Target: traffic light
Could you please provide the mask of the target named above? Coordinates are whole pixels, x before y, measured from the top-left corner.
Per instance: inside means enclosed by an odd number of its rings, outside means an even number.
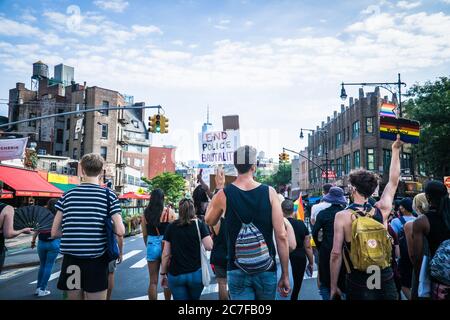
[[[155,124],[154,131],[152,132],[157,133],[161,133],[161,115],[157,114],[155,117]]]
[[[148,126],[148,131],[152,133],[154,132],[155,124],[155,116],[152,116],[147,119],[149,119]]]
[[[161,133],[163,134],[168,133],[168,129],[169,123],[168,125],[169,119],[163,115],[161,117]]]
[[[289,154],[285,153],[284,154],[284,160],[285,162],[289,162],[290,158]]]
[[[279,156],[279,162],[283,162],[284,160],[284,153],[280,153]]]

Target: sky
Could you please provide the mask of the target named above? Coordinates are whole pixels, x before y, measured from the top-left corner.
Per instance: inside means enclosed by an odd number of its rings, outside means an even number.
[[[51,76],[55,65],[62,63],[74,67],[76,82],[117,90],[149,105],[162,105],[170,121],[169,134],[153,137],[154,145],[177,145],[176,160],[198,160],[198,133],[206,119],[206,107],[210,105],[211,121],[217,130],[221,130],[223,115],[240,115],[241,144],[251,144],[270,157],[277,158],[283,147],[299,150],[307,146],[307,139],[299,139],[300,128],[314,129],[344,103],[339,97],[341,82],[395,82],[399,72],[408,86],[450,75],[450,0],[422,0],[402,1],[370,0],[315,1],[311,0],[173,0],[169,1],[141,0],[46,1],[0,0],[0,99],[8,99],[8,89],[23,81],[29,89],[33,62],[41,60],[48,64]],[[358,87],[347,87],[347,95],[357,97]],[[0,100],[0,115],[7,115],[5,100]]]

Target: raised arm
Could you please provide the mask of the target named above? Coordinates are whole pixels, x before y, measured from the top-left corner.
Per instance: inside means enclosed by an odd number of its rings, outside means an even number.
[[[384,190],[379,200],[376,205],[381,211],[383,215],[384,220],[386,221],[389,215],[398,185],[401,171],[400,164],[400,150],[403,143],[400,139],[400,135],[397,135],[397,139],[392,145],[392,155],[391,159],[389,177],[389,181]]]
[[[31,233],[32,229],[30,228],[26,228],[19,230],[14,230],[14,208],[11,206],[6,206],[2,211],[4,215],[3,229],[3,233],[6,239],[14,238],[23,233],[27,233],[27,234]]]
[[[62,212],[59,210],[58,210],[54,218],[54,219],[51,231],[51,238],[55,239],[57,238],[61,238],[62,236],[61,225],[62,227]]]

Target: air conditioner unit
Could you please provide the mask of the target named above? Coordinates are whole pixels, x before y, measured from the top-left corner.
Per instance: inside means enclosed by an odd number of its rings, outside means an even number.
[[[63,174],[68,174],[69,173],[69,169],[71,168],[63,167]]]
[[[56,162],[51,162],[50,165],[50,171],[57,171],[57,166]]]

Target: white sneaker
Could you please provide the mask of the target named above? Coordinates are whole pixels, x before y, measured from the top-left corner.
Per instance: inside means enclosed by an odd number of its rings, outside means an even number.
[[[40,288],[37,288],[35,291],[35,295],[38,295],[40,291]]]
[[[51,294],[51,292],[47,290],[39,290],[38,297],[43,297]]]

